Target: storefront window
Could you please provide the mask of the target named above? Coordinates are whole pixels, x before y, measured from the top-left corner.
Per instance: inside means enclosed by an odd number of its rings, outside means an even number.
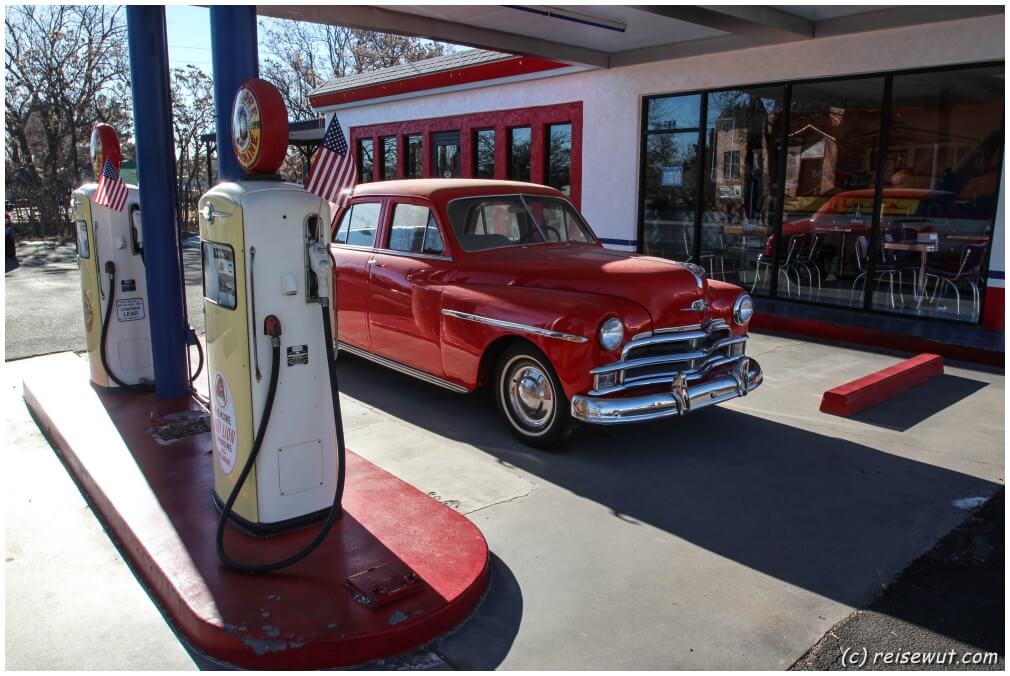
[[[644,253],[689,262],[693,257],[697,203],[699,158],[698,153],[700,131],[696,129],[691,131],[648,131],[646,140],[643,202],[643,234],[641,246]],[[647,102],[647,112],[650,129],[681,129],[683,124],[693,120],[696,126],[700,117],[700,110],[691,111],[691,106],[700,106],[700,97],[693,95],[685,97],[654,99]]]
[[[700,125],[700,95],[690,95],[686,96],[675,96],[660,98],[655,98],[648,101],[647,114],[648,131],[662,131],[692,129],[697,129]]]
[[[643,152],[641,251],[678,260],[697,260],[713,278],[722,279],[781,298],[977,323],[980,317],[1003,159],[1004,69],[1002,65],[819,81],[647,99],[643,116]],[[704,116],[704,137],[694,128]]]
[[[547,185],[555,188],[567,196],[571,194],[571,161],[572,127],[570,123],[549,125],[547,129]]]
[[[389,136],[381,138],[383,153],[382,176],[383,180],[391,180],[397,178],[397,152],[398,148],[397,137],[393,136]]]
[[[784,87],[771,87],[709,93],[707,100],[706,143],[706,176],[703,192],[700,262],[712,277],[742,285],[758,293],[768,294],[772,271],[766,245],[775,229],[779,150],[782,136]]]
[[[998,67],[894,76],[888,142],[883,173],[881,228],[887,263],[901,269],[903,282],[894,299],[889,292],[873,295],[874,308],[978,322],[996,205],[1003,143],[1004,67]]]
[[[518,127],[510,130],[509,158],[510,156],[509,178],[518,181],[531,181],[531,127]]]
[[[423,176],[422,136],[418,134],[406,137],[407,155],[407,160],[405,168],[405,174],[406,178],[419,178]]]
[[[474,131],[474,176],[478,178],[494,178],[495,174],[495,131],[492,129]]]
[[[460,136],[458,130],[449,132],[440,132],[433,135],[434,155],[434,172],[436,177],[443,178],[460,177],[460,160],[459,156]]]
[[[875,263],[884,263],[883,250],[871,251],[874,200],[881,129],[884,77],[797,84],[793,86],[789,129],[786,152],[782,239],[777,251],[779,274],[778,296],[860,307],[863,303],[862,283],[872,255]],[[774,241],[770,241],[765,255],[776,256]]]
[[[372,139],[360,139],[358,149],[359,177],[359,183],[373,182],[374,178],[374,164],[373,143]]]

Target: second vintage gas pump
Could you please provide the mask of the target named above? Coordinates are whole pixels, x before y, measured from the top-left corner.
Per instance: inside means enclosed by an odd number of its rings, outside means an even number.
[[[343,445],[329,309],[330,260],[325,238],[329,221],[327,204],[298,185],[285,182],[276,174],[284,160],[288,141],[287,112],[278,90],[263,80],[251,79],[240,88],[234,100],[232,126],[234,152],[246,174],[240,180],[218,184],[201,198],[199,206],[204,285],[208,371],[211,406],[215,499],[222,511],[218,532],[218,554],[229,567],[248,572],[265,572],[282,568],[304,557],[323,540],[334,520],[339,516],[344,474]],[[325,518],[316,537],[303,549],[282,561],[255,564],[232,559],[224,542],[228,522],[259,535],[286,530]]]
[[[104,387],[132,388],[151,384],[154,380],[143,253],[139,188],[120,179],[121,154],[118,136],[109,124],[99,124],[94,127],[91,142],[91,157],[98,183],[86,183],[72,193],[72,210],[76,233],[88,356],[92,383]]]

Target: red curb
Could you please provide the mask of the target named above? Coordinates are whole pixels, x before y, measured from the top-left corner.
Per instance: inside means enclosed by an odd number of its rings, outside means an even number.
[[[487,544],[479,530],[465,517],[349,451],[343,514],[319,549],[308,558],[283,571],[266,575],[245,575],[226,568],[217,560],[214,537],[218,513],[211,500],[213,481],[209,435],[203,434],[160,443],[151,436],[150,428],[204,411],[194,400],[158,401],[153,395],[97,391],[88,384],[87,361],[68,353],[38,359],[39,365],[24,381],[25,401],[122,550],[173,625],[196,649],[219,661],[255,669],[313,669],[350,666],[410,651],[443,635],[468,617],[481,598],[489,581]],[[410,567],[424,582],[418,591],[370,609],[355,601],[345,582],[351,575],[388,563]],[[268,538],[257,538],[232,527],[225,540],[235,557],[252,562],[282,558],[315,536],[317,524]]]
[[[821,412],[848,417],[942,374],[944,370],[942,357],[934,354],[921,354],[917,356],[827,391],[823,395],[820,407]]]

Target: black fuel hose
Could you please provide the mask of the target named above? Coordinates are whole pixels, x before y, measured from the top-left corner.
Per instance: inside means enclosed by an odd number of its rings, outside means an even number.
[[[205,357],[203,348],[198,337],[196,337],[195,342],[198,354],[198,366],[195,372],[190,378],[190,383],[192,383],[200,376],[205,364]]]
[[[277,387],[280,362],[280,322],[273,316],[268,316],[264,321],[265,332],[271,336],[272,350],[271,366],[267,396],[264,409],[251,451],[231,492],[222,510],[217,528],[216,543],[218,556],[223,563],[234,570],[247,573],[264,573],[271,572],[290,566],[311,554],[325,539],[337,518],[342,514],[342,498],[344,489],[346,470],[345,460],[346,456],[332,337],[332,329],[328,306],[324,304],[322,308],[327,360],[333,406],[334,423],[336,428],[338,459],[338,475],[334,498],[324,523],[315,537],[304,547],[285,559],[267,563],[252,564],[238,561],[229,556],[224,547],[224,534],[226,525],[240,491],[255,464],[269,423]],[[272,324],[277,329],[271,330]]]
[[[108,363],[106,351],[108,328],[115,299],[115,276],[115,264],[111,261],[106,261],[105,270],[109,277],[109,298],[100,334],[100,357],[102,365],[109,378],[121,388],[130,391],[150,392],[154,390],[154,385],[142,384],[129,384],[122,380],[113,372]],[[202,345],[197,337],[196,344],[199,358],[197,371],[188,379],[190,383],[194,382],[203,370],[205,357]]]

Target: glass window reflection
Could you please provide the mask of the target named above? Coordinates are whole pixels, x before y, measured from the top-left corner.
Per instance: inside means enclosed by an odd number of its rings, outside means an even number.
[[[770,286],[770,259],[765,252],[777,218],[778,172],[777,160],[782,135],[784,87],[775,87],[715,92],[708,95],[706,130],[707,170],[703,193],[700,262],[713,277],[752,288],[755,293],[768,293]]]
[[[883,174],[881,228],[888,264],[898,266],[904,274],[898,296],[875,292],[872,302],[875,308],[978,322],[996,205],[1004,139],[1004,71],[1003,66],[894,76],[890,124]]]
[[[863,306],[861,286],[872,255],[875,265],[883,270],[884,251],[869,251],[881,129],[884,82],[882,77],[799,84],[793,86],[785,165],[782,241],[777,251],[771,238],[764,254],[769,261],[776,255],[779,271],[779,295],[841,305]],[[900,284],[900,275],[894,272],[894,281]]]

